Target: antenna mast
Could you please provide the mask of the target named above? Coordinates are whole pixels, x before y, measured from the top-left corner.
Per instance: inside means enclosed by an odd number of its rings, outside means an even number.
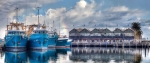
[[[54,28],[54,19],[53,21],[53,30]]]
[[[37,7],[38,11],[38,24],[40,24],[39,21],[39,11],[40,7]]]
[[[59,37],[60,35],[60,20],[59,22]]]
[[[18,20],[18,8],[16,8],[16,23]]]

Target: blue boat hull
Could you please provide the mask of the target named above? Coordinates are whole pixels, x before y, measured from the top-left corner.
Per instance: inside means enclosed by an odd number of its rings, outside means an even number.
[[[11,36],[5,36],[5,42],[4,47],[8,48],[6,47],[11,48],[26,48],[27,43],[27,39],[28,40],[26,36],[22,37],[24,36],[18,35],[15,35]]]
[[[49,49],[50,48],[54,48],[56,45],[57,38],[50,38],[48,44]]]
[[[5,63],[26,63],[27,61],[27,56],[26,52],[5,52]]]
[[[66,44],[68,39],[60,39],[62,40],[57,40],[56,45],[55,47],[58,48],[62,48],[66,47]]]
[[[28,47],[31,49],[47,49],[48,45],[50,40],[47,34],[31,34],[31,35],[28,42]]]
[[[72,42],[67,42],[66,46],[69,47],[70,47],[70,46]]]

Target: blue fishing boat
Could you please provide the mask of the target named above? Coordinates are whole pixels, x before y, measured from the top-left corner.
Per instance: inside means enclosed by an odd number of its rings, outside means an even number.
[[[26,44],[27,44],[28,37],[26,36],[25,27],[24,23],[21,23],[17,22],[18,21],[18,17],[17,16],[16,21],[16,22],[13,22],[8,25],[7,26],[6,34],[4,38],[5,41],[4,46],[6,48],[26,48]],[[19,8],[15,9],[18,10],[18,9]],[[17,12],[16,14],[18,14]]]
[[[35,50],[31,51],[29,51],[29,62],[32,63],[48,63],[49,58],[48,51],[46,50],[39,51]]]
[[[66,44],[66,47],[70,47],[70,46],[72,42],[71,38],[70,40],[69,38]]]
[[[5,52],[5,61],[4,59],[5,63],[27,63],[27,56],[26,52],[7,52],[9,51]]]
[[[20,30],[19,27],[20,26],[22,26],[22,29],[24,27],[22,25],[24,24],[23,23],[19,23],[15,22],[17,23],[10,23],[10,25],[7,25],[7,32],[4,39],[5,39],[4,47],[7,48],[26,48],[27,41],[28,39],[25,33],[24,29]],[[12,27],[15,26],[18,28],[13,30]],[[10,29],[9,30],[9,28],[10,28]]]
[[[32,34],[30,35],[28,43],[28,47],[32,49],[47,49],[48,43],[50,40],[49,39],[49,35],[47,34],[47,30],[34,30]]]
[[[65,38],[58,38],[57,43],[56,41],[56,46],[54,47],[59,48],[65,48],[67,43],[67,40],[69,39]]]
[[[56,32],[49,32],[49,38],[48,47],[50,48],[54,48],[56,46],[56,42],[57,42],[59,36],[58,35]]]
[[[29,25],[29,29],[27,35],[29,36],[28,47],[28,48],[33,49],[47,49],[48,47],[49,41],[51,41],[47,30],[46,31],[46,27],[44,23],[42,26],[39,22],[39,14],[38,17],[38,24],[36,25]],[[39,13],[39,8],[38,10],[38,15]],[[35,28],[36,28],[36,29],[35,30]]]

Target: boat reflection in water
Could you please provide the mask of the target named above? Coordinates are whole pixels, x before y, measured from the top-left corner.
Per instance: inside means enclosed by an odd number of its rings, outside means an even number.
[[[67,49],[63,48],[64,49],[56,49],[56,51],[57,55],[62,54],[63,55],[67,55]]]
[[[10,52],[6,51],[5,54],[5,63],[26,63],[27,61],[27,56],[26,52]]]
[[[57,60],[57,56],[56,51],[55,49],[49,49],[48,52],[49,60],[52,61],[56,61]]]
[[[67,48],[63,49],[62,48],[58,49],[53,48],[55,49],[41,50],[32,50],[28,51],[28,55],[27,56],[26,52],[7,52],[6,50],[5,55],[2,54],[2,56],[5,56],[4,58],[5,63],[73,63],[77,62],[82,63],[149,63],[149,49],[145,49],[131,48],[89,48],[85,47],[87,48],[73,48],[69,49],[72,51],[68,51],[68,49]],[[27,59],[28,56],[28,61]]]
[[[65,62],[63,61],[67,59],[67,49],[66,48],[62,48],[60,49],[56,49],[57,59],[56,63],[68,63],[70,62]],[[51,63],[51,62],[50,61],[50,63]]]
[[[50,49],[46,50],[35,50],[29,51],[28,55],[29,53],[29,62],[32,63],[43,63],[56,62],[59,56],[63,54],[63,55],[67,54],[67,50],[65,49]]]
[[[48,51],[46,50],[42,51],[44,50],[41,51],[37,50],[39,51],[35,50],[37,51],[29,51],[28,55],[29,53],[29,62],[32,63],[48,63],[49,56],[48,55]]]
[[[69,56],[70,60],[71,60],[75,62],[86,62],[90,60],[94,61],[91,63],[95,62],[106,63],[112,62],[119,63],[125,62],[126,63],[140,63],[142,59],[142,49],[125,49],[119,48],[121,49],[115,48],[72,48],[72,54]]]

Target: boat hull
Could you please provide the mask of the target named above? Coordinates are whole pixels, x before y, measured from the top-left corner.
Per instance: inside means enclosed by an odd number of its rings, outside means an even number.
[[[55,48],[57,39],[55,38],[50,38],[48,43],[48,47],[51,48]]]
[[[27,38],[28,37],[19,35],[16,35],[12,36],[5,36],[5,42],[4,47],[7,48],[26,48],[27,42]]]
[[[72,43],[72,41],[67,41],[66,46],[66,47],[70,47]]]
[[[32,34],[29,39],[28,44],[29,49],[47,49],[48,45],[48,43],[50,40],[47,34]]]
[[[65,48],[66,46],[67,40],[69,39],[60,39],[62,40],[57,40],[56,45],[55,47],[58,48]]]

